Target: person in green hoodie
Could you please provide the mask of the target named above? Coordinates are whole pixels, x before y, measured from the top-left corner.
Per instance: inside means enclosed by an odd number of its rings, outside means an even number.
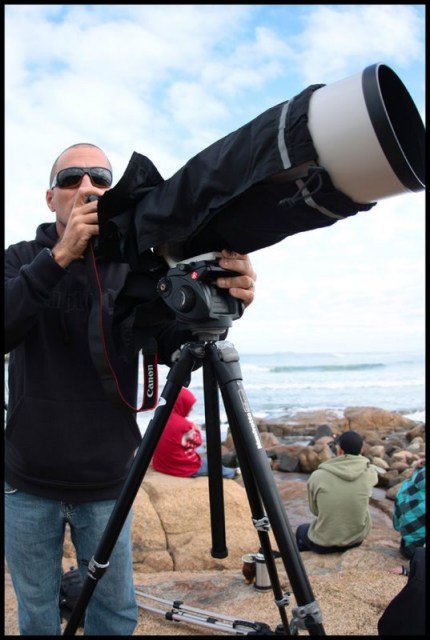
[[[312,551],[322,554],[338,552],[361,545],[369,533],[372,525],[369,509],[369,499],[378,480],[377,471],[367,458],[361,455],[363,444],[363,437],[355,431],[347,431],[335,439],[336,457],[322,463],[309,477],[307,484],[309,507],[316,518],[313,522],[299,525],[296,531],[296,540],[299,551]]]

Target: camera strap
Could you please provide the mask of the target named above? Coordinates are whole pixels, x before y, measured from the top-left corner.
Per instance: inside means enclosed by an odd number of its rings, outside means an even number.
[[[88,321],[88,333],[91,356],[94,364],[99,374],[101,382],[107,394],[115,404],[125,405],[134,412],[150,410],[155,408],[158,398],[158,383],[157,354],[155,350],[142,352],[143,376],[143,399],[140,408],[135,407],[129,403],[122,393],[119,381],[108,354],[107,342],[104,328],[102,287],[98,273],[93,243],[91,241],[85,254],[85,258],[92,295],[93,302]]]

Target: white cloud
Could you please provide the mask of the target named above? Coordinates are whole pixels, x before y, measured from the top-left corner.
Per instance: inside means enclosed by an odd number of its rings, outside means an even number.
[[[342,77],[352,63],[358,62],[365,58],[371,63],[384,62],[389,58],[396,66],[403,67],[424,55],[424,40],[423,23],[414,6],[402,5],[348,5],[332,6],[320,5],[310,16],[306,26],[300,36],[301,46],[301,54],[304,58],[303,68],[305,76],[309,82],[315,82],[315,78],[323,78],[323,82],[332,82]]]

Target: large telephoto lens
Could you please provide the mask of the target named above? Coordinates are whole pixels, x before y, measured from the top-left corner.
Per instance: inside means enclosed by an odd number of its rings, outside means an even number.
[[[346,194],[356,202],[362,203],[375,201],[401,193],[422,191],[425,187],[425,152],[424,148],[425,132],[421,117],[407,89],[393,70],[384,64],[377,63],[366,68],[361,73],[323,87],[314,92],[309,102],[308,125],[318,156],[318,163],[327,170],[336,188]]]

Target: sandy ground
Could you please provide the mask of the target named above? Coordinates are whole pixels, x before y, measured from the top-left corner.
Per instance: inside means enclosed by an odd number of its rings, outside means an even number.
[[[293,619],[293,610],[296,605],[294,595],[290,595],[289,602],[283,610],[285,615],[282,619],[271,590],[262,592],[246,584],[241,573],[233,570],[192,573],[169,572],[154,574],[135,574],[136,590],[166,600],[169,604],[163,604],[138,596],[139,603],[159,609],[159,614],[139,607],[139,623],[133,635],[141,636],[198,635],[244,635],[236,632],[231,622],[224,620],[223,616],[230,616],[235,619],[268,624],[273,631],[286,618],[290,627]],[[405,577],[392,575],[386,570],[369,571],[363,567],[343,570],[332,574],[309,576],[309,582],[321,616],[321,632],[315,635],[377,635],[377,621],[388,603],[404,585]],[[17,621],[16,602],[9,576],[6,571],[5,584],[5,636],[19,635]],[[213,623],[209,623],[209,628],[193,623],[193,619],[204,620],[205,616],[182,610],[177,620],[167,620],[165,614],[172,610],[171,602],[181,600],[184,607],[198,609],[215,614]],[[286,574],[282,574],[283,568],[279,573],[282,590],[290,588]],[[299,629],[298,635],[310,635],[308,629]],[[219,624],[227,624],[227,633]],[[75,635],[82,635],[82,631],[78,630]]]

